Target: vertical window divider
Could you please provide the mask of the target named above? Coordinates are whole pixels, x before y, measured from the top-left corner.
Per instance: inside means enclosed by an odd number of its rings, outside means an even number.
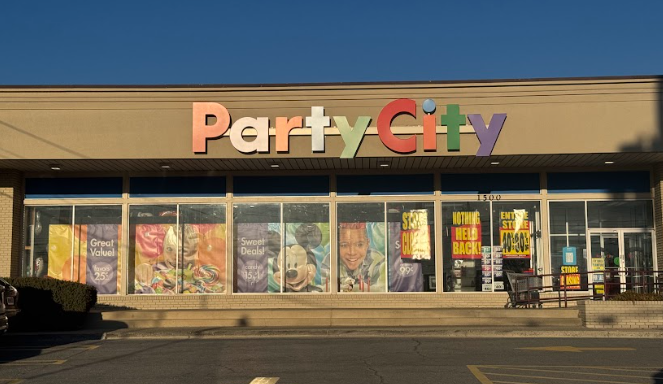
[[[493,201],[488,201],[489,206],[490,230],[490,235],[491,259],[495,258],[494,257],[494,231],[493,224],[494,226],[493,217]],[[492,288],[492,292],[495,292],[495,278],[494,271],[492,271],[492,276],[493,283]],[[504,272],[504,261],[502,266],[503,280],[505,279]],[[504,255],[502,259],[504,260]],[[483,272],[482,277],[483,279]],[[504,252],[504,250],[501,251]]]
[[[181,229],[179,224],[180,212],[180,205],[178,202],[176,205],[176,222],[175,231],[179,234],[176,238],[176,250],[175,248],[176,255],[175,276],[176,288],[175,292],[178,294],[182,293],[181,290],[183,284],[179,285],[179,278],[178,274],[180,271],[180,240],[184,232],[182,227]],[[182,271],[182,279],[183,277],[183,269]],[[182,254],[183,257],[183,251]]]
[[[74,262],[75,240],[75,217],[76,205],[72,205],[72,215],[71,232],[72,236],[71,243],[71,249],[70,258],[71,262],[70,275],[71,281],[75,281],[73,280],[74,272]],[[80,271],[79,269],[79,273],[80,275]],[[80,242],[80,237],[79,240]]]
[[[384,246],[383,252],[385,258],[384,267],[385,268],[384,275],[386,277],[385,286],[385,292],[389,292],[389,281],[390,283],[389,268],[388,245],[391,240],[389,237],[388,219],[387,204],[386,200],[383,204],[384,219],[384,223],[385,239],[383,246]],[[369,288],[370,290],[370,283]]]
[[[433,235],[435,240],[435,268],[436,294],[443,294],[445,281],[444,282],[443,255],[443,243],[442,245],[443,237],[442,212],[442,204],[440,199],[434,199],[434,219],[435,231]],[[436,175],[436,179],[439,179],[439,175]]]
[[[122,252],[123,257],[117,263],[121,263],[122,279],[119,293],[123,295],[127,295],[129,291],[129,261],[130,255],[129,222],[129,204],[125,201],[122,205],[122,217],[121,221],[122,229],[122,235],[123,243],[121,248],[125,251]]]
[[[284,251],[285,243],[286,229],[284,224],[284,220],[283,209],[284,203],[279,203],[280,209],[280,233],[281,231],[279,253],[282,254],[281,261],[279,264],[278,259],[278,253],[276,259],[276,260],[281,272],[280,275],[280,293],[285,293],[284,287],[285,271],[286,273],[285,266],[285,262],[286,254],[282,251]]]

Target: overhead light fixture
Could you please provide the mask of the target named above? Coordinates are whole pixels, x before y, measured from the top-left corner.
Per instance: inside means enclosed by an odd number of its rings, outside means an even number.
[[[171,167],[169,163],[161,163],[160,166],[160,168],[165,170],[170,169],[171,169]]]
[[[50,169],[55,171],[59,171],[61,170],[61,166],[57,164],[53,164],[49,165]]]
[[[605,161],[604,163],[608,165],[613,164],[614,164],[614,161]]]
[[[390,163],[387,161],[383,161],[378,163],[379,167],[383,168],[387,168],[390,167]]]
[[[270,167],[274,169],[280,168],[280,165],[276,163],[272,163],[271,165],[270,163]]]
[[[494,161],[489,164],[493,165],[498,165],[501,163],[498,161]]]

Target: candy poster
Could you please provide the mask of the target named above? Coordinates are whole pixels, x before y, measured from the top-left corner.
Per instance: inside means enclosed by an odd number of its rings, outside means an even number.
[[[452,259],[478,259],[482,258],[481,227],[481,219],[479,211],[471,211],[469,212],[453,212],[452,217],[451,237],[452,249]]]
[[[57,224],[48,226],[48,232],[49,236],[48,243],[48,276],[52,278],[71,280],[71,261],[73,234],[71,224]],[[66,270],[65,269],[65,264],[68,264]]]
[[[226,271],[226,224],[184,224],[181,239],[181,257],[180,268],[182,272],[182,293],[186,294],[207,293],[225,293]]]
[[[425,208],[418,210],[413,210],[402,212],[402,219],[400,235],[400,248],[401,258],[405,259],[422,260],[431,260],[431,254],[430,227],[428,224],[428,212]]]
[[[512,210],[514,211],[500,212],[500,226],[499,230],[500,238],[500,243],[502,247],[502,254],[504,259],[515,258],[531,258],[531,240],[529,214],[527,210]]]
[[[280,248],[281,237],[280,224],[276,223],[238,223],[235,238],[236,272],[237,293],[268,293],[269,274],[273,271]],[[272,285],[269,291],[280,291],[280,287]]]
[[[414,262],[409,262],[402,257],[401,250],[401,236],[402,224],[391,222],[388,225],[389,237],[388,248],[389,270],[389,288],[390,292],[422,292],[424,282],[422,264]]]

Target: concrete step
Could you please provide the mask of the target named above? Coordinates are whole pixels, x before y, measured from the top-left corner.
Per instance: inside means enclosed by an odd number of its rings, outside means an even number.
[[[235,327],[240,326],[263,327],[332,327],[371,326],[509,326],[532,327],[580,326],[581,322],[576,309],[455,309],[417,308],[410,309],[334,308],[323,309],[244,309],[210,310],[135,310],[107,311],[94,314],[88,323],[88,327],[104,328],[109,327],[123,328],[178,327]]]

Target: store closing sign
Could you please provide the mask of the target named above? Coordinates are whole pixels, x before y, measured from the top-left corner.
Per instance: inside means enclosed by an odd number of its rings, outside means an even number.
[[[228,130],[231,143],[240,153],[270,153],[270,122],[268,117],[243,117],[231,124],[230,112],[222,104],[211,102],[195,102],[193,106],[192,135],[192,149],[194,153],[207,153],[207,142],[222,137]],[[354,158],[365,135],[372,118],[371,116],[359,116],[352,127],[345,116],[326,116],[324,106],[312,106],[310,116],[276,117],[273,134],[276,138],[276,152],[289,152],[289,136],[292,129],[310,128],[312,152],[325,152],[325,128],[332,127],[332,117],[345,145],[340,158]],[[468,119],[481,144],[475,156],[484,157],[491,155],[506,119],[506,113],[493,114],[487,126],[481,114],[460,114],[460,107],[456,104],[447,104],[446,113],[439,116],[439,123],[447,128],[447,151],[460,151],[460,127],[465,125]],[[416,101],[409,99],[398,99],[389,103],[382,109],[377,118],[377,132],[382,143],[393,152],[405,154],[415,152],[417,148],[416,135],[411,135],[405,138],[397,136],[392,130],[392,122],[398,115],[408,115],[416,119]],[[426,99],[421,107],[424,113],[422,130],[424,151],[437,151],[437,128],[438,120],[435,112],[437,107],[432,99]],[[245,140],[244,131],[250,127],[256,132],[256,136],[250,140]],[[209,116],[216,118],[214,123],[208,124]]]
[[[527,210],[521,209],[504,212],[500,212],[500,240],[503,250],[503,258],[525,258],[529,259],[531,256],[531,240],[529,214]]]

